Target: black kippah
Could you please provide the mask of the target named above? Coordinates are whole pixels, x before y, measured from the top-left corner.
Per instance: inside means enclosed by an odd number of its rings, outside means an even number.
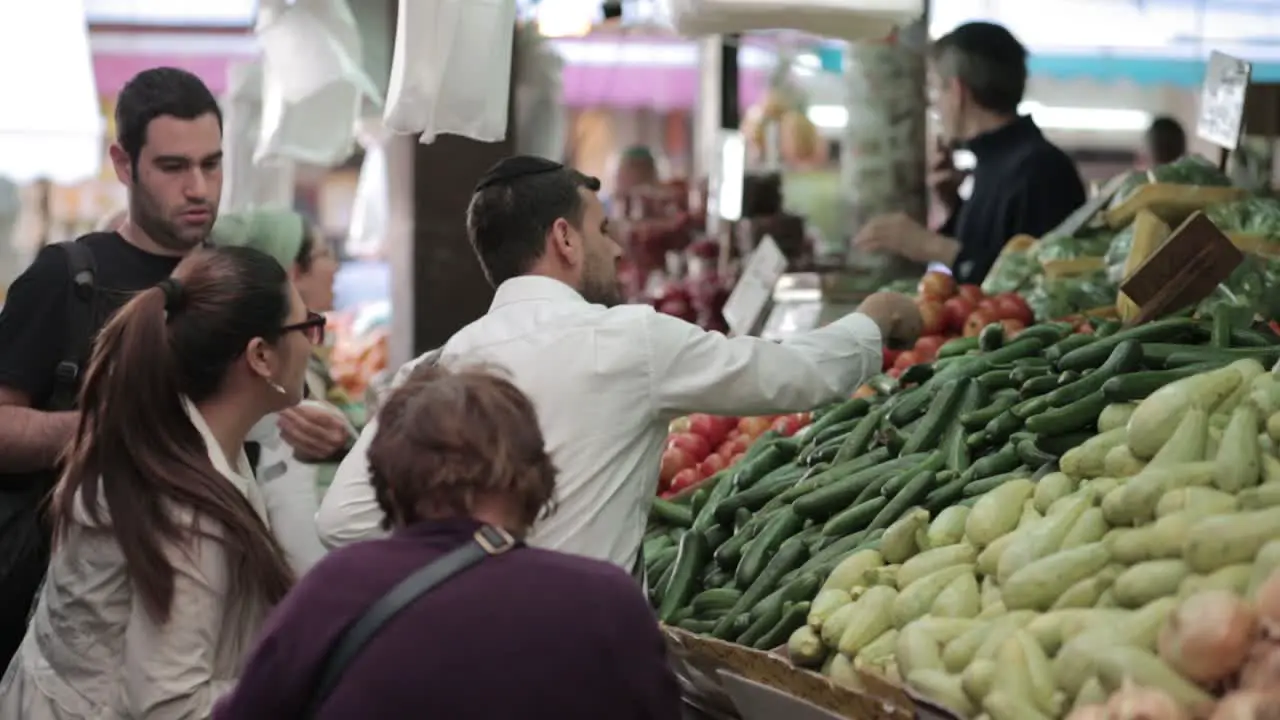
[[[564,165],[540,157],[525,155],[519,155],[506,158],[500,161],[488,170],[479,180],[473,192],[479,192],[487,188],[497,185],[505,184],[523,177],[553,172],[563,169]]]

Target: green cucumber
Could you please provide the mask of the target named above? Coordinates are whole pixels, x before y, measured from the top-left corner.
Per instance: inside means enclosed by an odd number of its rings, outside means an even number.
[[[1188,318],[1171,318],[1148,323],[1121,330],[1105,338],[1101,338],[1087,345],[1072,351],[1062,356],[1058,363],[1060,369],[1081,372],[1099,367],[1107,360],[1118,345],[1127,340],[1135,340],[1141,342],[1175,342],[1182,339],[1199,337],[1203,330],[1196,321]]]
[[[901,491],[897,493],[883,509],[879,512],[865,530],[869,531],[887,528],[910,508],[922,503],[928,494],[936,485],[936,473],[931,470],[927,470],[913,477]]]
[[[888,421],[892,426],[901,428],[906,426],[923,415],[927,410],[933,395],[931,386],[927,384],[906,391],[896,397],[888,416]]]
[[[855,458],[867,452],[874,438],[876,430],[884,420],[888,412],[888,408],[882,406],[874,408],[859,420],[859,421],[845,438],[840,448],[832,462],[836,464]]]
[[[1049,463],[1057,461],[1059,456],[1047,453],[1039,448],[1034,439],[1022,439],[1016,443],[1015,447],[1018,457],[1022,463],[1034,468],[1039,468]]]
[[[898,381],[900,386],[919,385],[928,382],[933,376],[935,372],[935,367],[933,363],[921,362],[910,366],[903,370],[899,376]]]
[[[1018,389],[1019,397],[1025,400],[1034,399],[1052,392],[1059,388],[1059,380],[1058,376],[1047,374],[1039,376],[1031,378],[1021,384]]]
[[[968,468],[971,461],[971,455],[965,440],[967,433],[961,419],[965,414],[975,411],[983,406],[988,400],[986,391],[979,383],[970,382],[949,426],[944,435],[942,445],[945,460],[944,467],[961,472]]]
[[[735,571],[741,561],[744,549],[756,535],[758,527],[745,526],[725,542],[715,549],[713,556],[714,561],[717,566],[727,571]]]
[[[1069,433],[1054,435],[1040,435],[1035,437],[1035,446],[1044,453],[1060,457],[1068,451],[1082,444],[1097,434],[1093,429],[1086,429]]]
[[[727,468],[704,480],[700,489],[710,487],[706,502],[695,515],[691,528],[698,532],[703,532],[718,523],[715,514],[715,507],[735,491],[734,475],[738,472],[736,468]]]
[[[823,527],[822,534],[827,537],[844,537],[854,533],[866,530],[869,524],[890,502],[888,498],[881,496],[877,496],[843,511],[830,518]]]
[[[936,472],[942,470],[945,466],[945,457],[942,451],[938,450],[930,453],[921,463],[910,471],[897,474],[884,484],[881,490],[881,494],[886,497],[895,497],[911,482],[915,475],[927,471]]]
[[[969,432],[985,428],[991,421],[1014,406],[1018,401],[1018,391],[1000,391],[992,394],[989,405],[984,407],[960,414],[960,422]]]
[[[810,431],[808,444],[800,456],[801,461],[808,462],[809,457],[817,450],[830,444],[837,451],[843,439],[857,424],[861,417],[857,417],[829,425],[820,431]]]
[[[717,520],[723,524],[731,524],[739,510],[744,509],[751,511],[758,510],[775,497],[790,488],[795,486],[805,472],[805,468],[786,465],[750,488],[734,494],[726,498],[718,504],[714,512]]]
[[[695,616],[702,616],[709,612],[730,610],[741,596],[742,591],[732,588],[713,588],[702,591],[691,600],[691,608]]]
[[[777,587],[782,577],[803,564],[807,557],[807,547],[801,539],[793,537],[784,542],[782,546],[769,560],[764,569],[750,586],[746,588],[732,610],[718,622],[712,632],[717,638],[726,639],[733,628],[737,618],[761,601]]]
[[[735,581],[739,587],[749,587],[763,571],[767,560],[775,554],[785,541],[800,532],[804,524],[804,518],[788,508],[781,509],[747,546],[735,573]]]
[[[978,338],[979,349],[986,354],[1000,349],[1005,344],[1005,334],[1003,325],[997,322],[988,324],[979,331]]]
[[[1030,476],[1032,471],[1026,466],[1020,466],[1010,471],[972,480],[964,487],[963,494],[965,498],[975,499],[1009,481]]]
[[[1046,362],[1042,364],[1024,365],[1015,366],[1011,372],[1011,380],[1016,386],[1020,388],[1032,379],[1039,378],[1052,374],[1054,370],[1052,366]]]
[[[992,420],[984,429],[987,443],[1001,443],[1008,439],[1012,434],[1023,427],[1023,420],[1018,417],[1011,411],[1005,411]]]
[[[977,381],[983,385],[988,391],[1017,388],[1019,384],[1013,379],[1013,369],[997,369],[989,371],[977,377]]]
[[[747,647],[753,647],[756,641],[768,632],[776,624],[781,620],[783,613],[783,608],[780,604],[771,604],[760,614],[759,618],[753,621],[744,632],[740,633],[734,640],[735,644]]]
[[[700,532],[686,532],[680,541],[679,550],[673,566],[674,570],[664,587],[662,593],[662,601],[658,609],[658,618],[664,622],[668,622],[677,610],[687,606],[696,591],[698,578],[711,555],[706,539]]]
[[[1102,410],[1110,403],[1100,390],[1071,404],[1051,409],[1043,413],[1027,418],[1026,429],[1038,435],[1058,435],[1085,429],[1095,425]]]
[[[949,340],[940,347],[937,353],[938,359],[958,357],[979,349],[979,342],[977,337],[962,337]]]
[[[793,456],[777,445],[785,441],[777,441],[753,458],[749,460],[745,458],[738,463],[739,469],[733,479],[733,487],[739,492],[750,488],[757,482],[789,462]]]
[[[945,509],[955,504],[964,497],[964,490],[970,481],[962,472],[960,476],[933,489],[926,495],[923,505],[933,516]]]
[[[1109,403],[1119,403],[1130,402],[1144,399],[1160,388],[1177,380],[1220,367],[1223,363],[1212,362],[1168,370],[1143,371],[1110,378],[1102,386],[1103,395]]]
[[[1009,411],[1014,416],[1022,420],[1050,409],[1051,405],[1048,397],[1044,395],[1031,397],[1013,406]]]
[[[1089,334],[1075,334],[1066,337],[1047,348],[1044,353],[1044,358],[1056,366],[1065,355],[1075,350],[1089,345],[1098,340],[1098,336]]]
[[[1104,383],[1112,377],[1139,370],[1143,357],[1143,345],[1135,340],[1127,340],[1116,344],[1109,357],[1099,368],[1068,384],[1053,391],[1048,397],[1050,405],[1056,409],[1079,401],[1100,391]]]
[[[805,625],[811,605],[807,600],[793,603],[785,607],[778,622],[771,628],[756,639],[752,646],[757,649],[767,651],[783,645],[796,630]]]
[[[965,475],[971,480],[976,480],[1012,471],[1020,465],[1021,461],[1015,447],[1006,444],[999,451],[984,456],[975,461]]]
[[[1033,336],[1027,336],[1023,334],[1015,340],[992,352],[986,354],[981,358],[993,366],[1009,363],[1038,354],[1046,347],[1047,343],[1041,339]]]
[[[808,437],[815,440],[826,430],[835,425],[860,417],[866,413],[870,407],[869,401],[864,398],[854,398],[842,402],[813,422],[809,431]]]
[[[840,464],[834,464],[829,468],[820,472],[813,472],[807,475],[798,482],[766,503],[764,510],[788,504],[809,493],[861,471],[881,464],[891,457],[890,452],[884,448],[878,448]]]
[[[928,456],[923,453],[906,456],[861,470],[813,491],[795,500],[791,507],[799,515],[817,520],[822,520],[849,506],[858,496],[878,479],[886,479],[896,472],[908,469],[923,461]]]
[[[925,415],[902,449],[902,454],[912,454],[936,447],[942,438],[943,433],[951,424],[971,381],[968,377],[962,377],[947,383],[939,390]]]

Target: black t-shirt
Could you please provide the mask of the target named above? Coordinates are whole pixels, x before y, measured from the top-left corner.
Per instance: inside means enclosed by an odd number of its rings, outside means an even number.
[[[1008,240],[1021,233],[1039,238],[1055,227],[1086,200],[1085,188],[1073,161],[1061,150],[1046,139],[1030,117],[1021,117],[1007,125],[973,139],[967,145],[977,158],[971,196],[948,221],[941,231],[961,242],[961,249],[953,268],[953,273],[959,283],[981,283]]]
[[[22,391],[29,396],[34,407],[42,408],[52,394],[56,365],[66,359],[66,330],[73,290],[65,251],[56,244],[41,249],[35,260],[11,285],[0,314],[0,385]],[[118,232],[85,234],[80,240],[92,254],[96,265],[95,286],[95,304],[101,321],[123,305],[133,293],[151,287],[171,274],[181,258],[150,254],[129,243]]]

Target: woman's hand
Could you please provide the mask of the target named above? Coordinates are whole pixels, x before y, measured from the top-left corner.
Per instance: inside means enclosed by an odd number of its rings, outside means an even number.
[[[350,428],[344,417],[335,409],[329,409],[315,404],[305,403],[279,413],[278,425],[282,439],[294,448],[295,457],[304,462],[316,463],[328,460],[347,448],[352,439]]]

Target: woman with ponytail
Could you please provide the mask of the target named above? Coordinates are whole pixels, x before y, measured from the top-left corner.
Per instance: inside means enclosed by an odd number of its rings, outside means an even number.
[[[181,262],[172,277],[132,298],[105,326],[97,340],[81,390],[79,427],[48,509],[54,529],[54,554],[26,636],[0,685],[0,717],[37,720],[205,718],[239,675],[247,648],[267,612],[291,587],[293,576],[271,529],[263,498],[242,450],[248,431],[265,416],[300,402],[311,346],[323,338],[324,318],[308,312],[280,265],[269,256],[243,247],[198,251]]]

